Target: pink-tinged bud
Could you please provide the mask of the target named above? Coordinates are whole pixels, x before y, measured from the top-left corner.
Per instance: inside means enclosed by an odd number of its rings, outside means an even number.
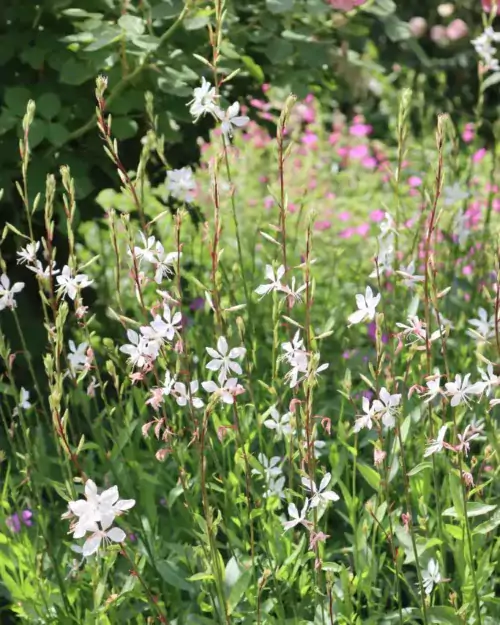
[[[482,0],[482,3],[481,1],[483,11],[487,13],[490,13],[494,5],[495,0]]]
[[[447,27],[440,25],[436,25],[431,28],[430,33],[430,37],[432,41],[439,45],[446,45],[448,42]]]
[[[382,464],[388,454],[384,451],[376,448],[374,450],[374,462],[375,466],[378,466]]]
[[[217,431],[217,437],[220,443],[222,443],[228,432],[228,429],[230,429],[226,426],[219,426],[218,430]]]
[[[409,23],[409,28],[411,33],[413,37],[417,38],[421,38],[426,33],[428,25],[425,18],[416,16],[410,19]]]
[[[146,438],[148,437],[150,428],[151,428],[154,422],[155,421],[151,421],[149,422],[144,424],[141,429],[142,435]]]
[[[467,37],[469,30],[467,24],[463,20],[459,19],[455,19],[447,26],[446,32],[448,39],[452,41],[456,41],[461,39]]]
[[[472,475],[470,472],[462,471],[462,478],[464,482],[465,486],[469,488],[474,486],[474,480]]]
[[[169,449],[167,448],[162,448],[156,452],[155,456],[158,461],[163,462],[166,458],[169,452]]]
[[[289,411],[293,414],[295,414],[296,411],[296,407],[302,403],[302,401],[298,399],[295,398],[291,400],[289,406]]]

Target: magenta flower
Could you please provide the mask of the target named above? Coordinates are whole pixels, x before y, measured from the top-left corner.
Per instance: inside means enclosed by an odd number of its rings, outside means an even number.
[[[31,510],[27,509],[23,511],[22,510],[21,514],[15,513],[6,519],[6,524],[9,529],[15,533],[20,532],[23,524],[28,527],[32,526],[33,523],[32,518],[33,514]]]
[[[356,7],[363,5],[367,0],[328,0],[329,3],[334,9],[347,12],[351,10]]]

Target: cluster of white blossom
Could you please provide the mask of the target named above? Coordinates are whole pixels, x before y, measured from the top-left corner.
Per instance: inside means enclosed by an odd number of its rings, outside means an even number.
[[[70,531],[75,539],[87,537],[82,550],[83,556],[88,557],[99,551],[102,543],[107,544],[111,542],[122,543],[126,537],[125,531],[117,527],[112,527],[116,517],[135,506],[135,499],[120,500],[118,489],[115,485],[99,494],[96,485],[92,480],[88,479],[85,484],[85,498],[69,502],[68,511],[62,517],[71,519]]]
[[[481,35],[470,41],[487,69],[496,72],[500,71],[500,64],[496,56],[497,54],[497,50],[495,46],[496,43],[500,42],[500,33],[493,30],[492,26],[488,26]]]

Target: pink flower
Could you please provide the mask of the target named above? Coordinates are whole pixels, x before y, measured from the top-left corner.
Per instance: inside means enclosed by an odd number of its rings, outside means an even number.
[[[350,149],[349,156],[354,159],[362,159],[368,156],[369,153],[368,146],[364,145],[359,145]]]
[[[358,234],[364,237],[365,236],[367,235],[370,229],[370,228],[369,224],[364,223],[364,224],[359,225],[356,230],[357,234]]]
[[[351,219],[351,215],[350,212],[346,211],[344,211],[340,213],[339,214],[337,217],[340,221],[346,222],[350,220]],[[385,212],[384,215],[385,217]]]
[[[349,130],[350,135],[360,137],[368,136],[372,133],[373,129],[372,125],[361,123],[356,123],[351,126]]]
[[[459,19],[455,19],[450,23],[446,29],[446,33],[449,40],[456,41],[463,38],[467,36],[469,31],[467,24],[463,20]]]
[[[482,7],[483,11],[487,13],[491,12],[493,5],[493,0],[481,0]]]
[[[445,45],[448,41],[448,37],[447,28],[442,25],[435,25],[431,28],[430,35],[431,40],[439,45]]]
[[[410,31],[413,37],[418,38],[422,37],[425,33],[427,29],[427,22],[425,18],[416,16],[410,19],[409,24]]]
[[[481,161],[485,156],[487,152],[488,151],[484,148],[481,148],[474,154],[472,159],[474,163],[477,163]]]
[[[314,225],[314,229],[318,231],[323,231],[331,228],[331,222],[327,220],[323,220],[321,221],[316,221]]]
[[[328,0],[329,3],[334,9],[342,11],[349,11],[356,7],[363,5],[367,0]]]
[[[384,220],[385,216],[385,211],[380,209],[374,211],[372,211],[369,216],[372,221],[375,222],[379,222]]]
[[[408,183],[410,187],[417,187],[421,185],[422,184],[422,180],[420,177],[416,176],[410,176],[409,180],[408,178]]]
[[[378,163],[375,157],[369,156],[362,160],[362,164],[366,169],[370,169],[372,170],[376,168]]]
[[[474,125],[473,123],[467,123],[464,128],[463,132],[462,133],[462,138],[465,143],[469,143],[472,142],[475,136]]]

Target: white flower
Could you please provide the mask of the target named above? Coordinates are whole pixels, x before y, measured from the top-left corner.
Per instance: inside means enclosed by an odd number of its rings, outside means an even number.
[[[172,341],[175,335],[176,331],[181,328],[182,315],[179,311],[173,314],[168,304],[164,304],[163,315],[163,320],[160,315],[156,315],[154,319],[149,326],[141,326],[141,333],[149,342],[157,344],[158,348],[163,344],[165,340]]]
[[[274,496],[280,499],[284,499],[285,495],[284,493],[285,479],[284,477],[279,477],[277,478],[271,478],[267,484],[267,489],[263,495],[266,498]]]
[[[374,412],[372,407],[370,407],[370,403],[368,397],[363,397],[362,402],[362,406],[364,414],[358,417],[355,422],[354,429],[355,434],[356,433],[365,428],[371,430],[372,428],[372,420],[374,416]]]
[[[248,124],[249,120],[248,116],[239,116],[240,106],[238,102],[234,102],[230,107],[225,111],[217,107],[215,112],[217,116],[221,121],[221,129],[227,140],[233,136],[233,127],[241,128]]]
[[[406,268],[402,266],[402,269],[396,272],[404,278],[403,285],[410,289],[415,288],[416,283],[424,281],[424,275],[415,275],[415,262],[413,259]]]
[[[364,295],[360,294],[356,294],[356,302],[358,310],[350,315],[348,318],[349,324],[356,324],[365,321],[371,321],[374,319],[376,311],[376,307],[380,301],[382,295],[378,294],[374,297],[371,287],[367,286]]]
[[[213,359],[207,363],[206,368],[212,371],[219,371],[219,383],[222,384],[227,378],[229,373],[234,371],[238,376],[242,374],[241,366],[234,360],[244,357],[246,353],[246,349],[243,347],[234,348],[229,351],[228,343],[225,337],[221,335],[217,342],[217,350],[209,347],[205,348],[207,352]]]
[[[157,260],[156,251],[156,247],[157,243],[155,237],[153,236],[146,237],[143,232],[139,232],[139,236],[142,238],[143,247],[137,246],[134,247],[133,254],[140,264],[143,260],[150,263],[155,263]]]
[[[283,358],[293,367],[296,367],[302,370],[307,370],[308,357],[307,352],[304,348],[304,343],[300,336],[300,331],[298,330],[293,337],[292,341],[283,343],[282,348],[284,352]]]
[[[19,413],[19,409],[26,410],[33,406],[29,400],[30,395],[29,391],[22,386],[20,390],[19,402],[15,408],[14,407],[13,416],[17,416]]]
[[[80,290],[88,286],[94,282],[90,280],[86,274],[77,274],[73,275],[71,268],[67,265],[65,265],[62,270],[61,275],[57,276],[56,280],[58,284],[58,293],[62,294],[62,296],[67,295],[70,299],[74,300]]]
[[[440,377],[438,370],[433,378],[426,381],[426,386],[428,390],[424,393],[423,393],[422,397],[426,397],[425,403],[428,403],[433,400],[437,397],[441,395],[442,393],[440,385]]]
[[[400,403],[401,398],[401,394],[390,394],[385,387],[381,387],[379,394],[379,399],[373,400],[372,409],[376,416],[382,419],[383,424],[388,428],[394,427],[395,423],[394,413],[395,413]]]
[[[276,271],[276,273],[271,265],[266,265],[265,276],[270,283],[259,285],[255,291],[256,293],[262,296],[266,295],[273,291],[277,290],[281,290],[283,287],[281,280],[285,273],[285,267],[281,264]]]
[[[309,492],[312,496],[310,500],[310,508],[314,508],[321,504],[327,505],[331,501],[338,501],[339,497],[333,490],[326,490],[331,480],[331,474],[327,472],[321,481],[319,487],[308,477],[302,477],[302,484]]]
[[[281,440],[283,436],[287,436],[291,434],[293,430],[290,424],[291,413],[287,413],[281,416],[274,405],[269,411],[270,417],[263,422],[264,426],[276,432],[276,439]]]
[[[197,392],[199,388],[199,384],[197,380],[190,381],[189,393],[185,384],[181,382],[176,382],[174,386],[174,390],[177,404],[183,407],[187,405],[188,403],[192,404],[194,408],[199,409],[203,407],[204,405],[203,401],[199,398],[194,396]]]
[[[437,584],[442,580],[439,569],[439,565],[436,560],[430,559],[427,566],[426,570],[422,571],[422,575],[423,587],[426,594],[429,595],[431,594],[435,584]]]
[[[315,440],[313,444],[314,451],[313,451],[315,459],[319,459],[323,453],[327,445],[325,441],[321,440]],[[305,443],[305,446],[307,446],[307,443]]]
[[[478,367],[481,376],[483,388],[482,391],[484,393],[489,397],[491,395],[493,388],[500,384],[500,377],[495,374],[493,370],[493,363],[488,363],[486,371]],[[475,384],[481,384],[480,382]]]
[[[263,475],[266,482],[270,482],[271,478],[275,478],[282,475],[283,472],[281,467],[279,465],[281,462],[281,458],[277,456],[272,457],[269,459],[262,453],[258,453],[258,460],[262,467],[262,471],[256,469],[252,469],[252,475]]]
[[[215,395],[222,401],[227,404],[233,404],[235,396],[244,392],[244,388],[238,382],[237,378],[229,378],[219,387],[214,381],[208,381],[202,382],[202,386],[205,391]]]
[[[34,264],[36,260],[37,253],[40,247],[40,241],[28,243],[25,248],[21,248],[20,250],[16,252],[19,257],[17,261],[18,264],[25,264],[23,263]]]
[[[306,498],[303,508],[300,513],[294,503],[290,503],[288,506],[288,515],[291,520],[283,522],[283,526],[285,531],[293,528],[300,524],[304,525],[304,527],[307,527],[308,523],[306,519],[306,515],[308,510],[309,502]]]
[[[496,57],[497,51],[493,44],[500,42],[500,33],[494,31],[492,27],[488,26],[481,35],[471,41],[471,42],[487,69],[496,72],[500,71],[500,63]]]
[[[455,182],[452,186],[447,186],[443,188],[444,203],[447,207],[457,203],[465,200],[469,198],[469,193],[461,188],[459,183]]]
[[[69,502],[68,506],[70,510],[78,519],[72,530],[74,538],[81,538],[89,531],[94,531],[95,525],[100,522],[104,530],[113,523],[116,516],[129,509],[135,505],[135,500],[131,499],[127,500],[120,500],[117,486],[114,486],[98,494],[96,484],[89,478],[85,484],[85,495],[86,499],[81,499]]]
[[[184,167],[180,169],[167,171],[167,179],[166,183],[169,194],[180,201],[188,203],[193,201],[195,197],[196,185],[192,169],[189,167]]]
[[[162,243],[158,242],[156,244],[156,253],[157,257],[154,262],[155,264],[155,280],[157,284],[160,284],[163,278],[173,274],[173,268],[174,264],[178,259],[181,254],[177,252],[165,253]]]
[[[36,260],[33,265],[27,265],[27,268],[31,271],[33,271],[38,278],[43,279],[48,279],[59,274],[60,270],[56,268],[56,263],[55,261],[48,265],[44,268],[40,260]]]
[[[217,96],[215,87],[203,77],[201,79],[201,87],[196,87],[193,91],[193,99],[188,104],[190,113],[193,117],[195,122],[202,116],[208,113],[215,116],[217,107],[216,102]]]
[[[128,361],[134,367],[142,369],[156,359],[158,352],[157,344],[152,344],[145,338],[133,330],[129,329],[127,332],[127,336],[131,344],[123,345],[118,349],[129,356]]]
[[[17,293],[21,292],[24,288],[25,284],[21,282],[16,282],[11,286],[10,280],[4,272],[0,277],[0,310],[4,310],[6,307],[11,309],[16,308],[17,304],[14,297]]]
[[[88,344],[87,342],[83,342],[76,346],[73,340],[69,340],[68,345],[69,347],[69,351],[67,355],[68,365],[68,372],[71,378],[75,378],[77,374],[86,369],[90,368],[90,363],[87,354]]]
[[[417,315],[409,315],[407,320],[408,325],[398,322],[395,325],[403,330],[400,334],[407,339],[407,344],[412,345],[418,342],[423,342],[424,344],[427,340],[427,326],[425,322],[420,320]],[[437,330],[432,333],[429,339],[431,343],[441,337],[441,331],[444,335],[445,329],[442,324],[441,330]]]
[[[472,395],[477,395],[482,393],[484,387],[481,383],[469,384],[470,374],[466,374],[463,378],[460,374],[456,374],[454,382],[445,382],[446,394],[451,397],[451,406],[455,407],[462,403],[468,405]]]
[[[97,525],[93,528],[93,532],[86,540],[83,546],[82,553],[83,557],[88,557],[99,551],[102,542],[109,543],[109,542],[120,543],[124,541],[126,537],[125,533],[122,529],[115,527],[108,529],[110,525],[103,524],[101,530]]]
[[[431,441],[427,446],[424,454],[424,458],[434,454],[442,451],[445,445],[444,440],[447,430],[447,426],[446,424],[440,428],[436,439]]]
[[[495,331],[495,325],[494,314],[489,317],[485,309],[481,307],[478,310],[478,319],[471,319],[467,322],[476,329],[468,329],[466,333],[469,336],[473,338],[480,343],[488,342],[488,340],[494,337]]]

